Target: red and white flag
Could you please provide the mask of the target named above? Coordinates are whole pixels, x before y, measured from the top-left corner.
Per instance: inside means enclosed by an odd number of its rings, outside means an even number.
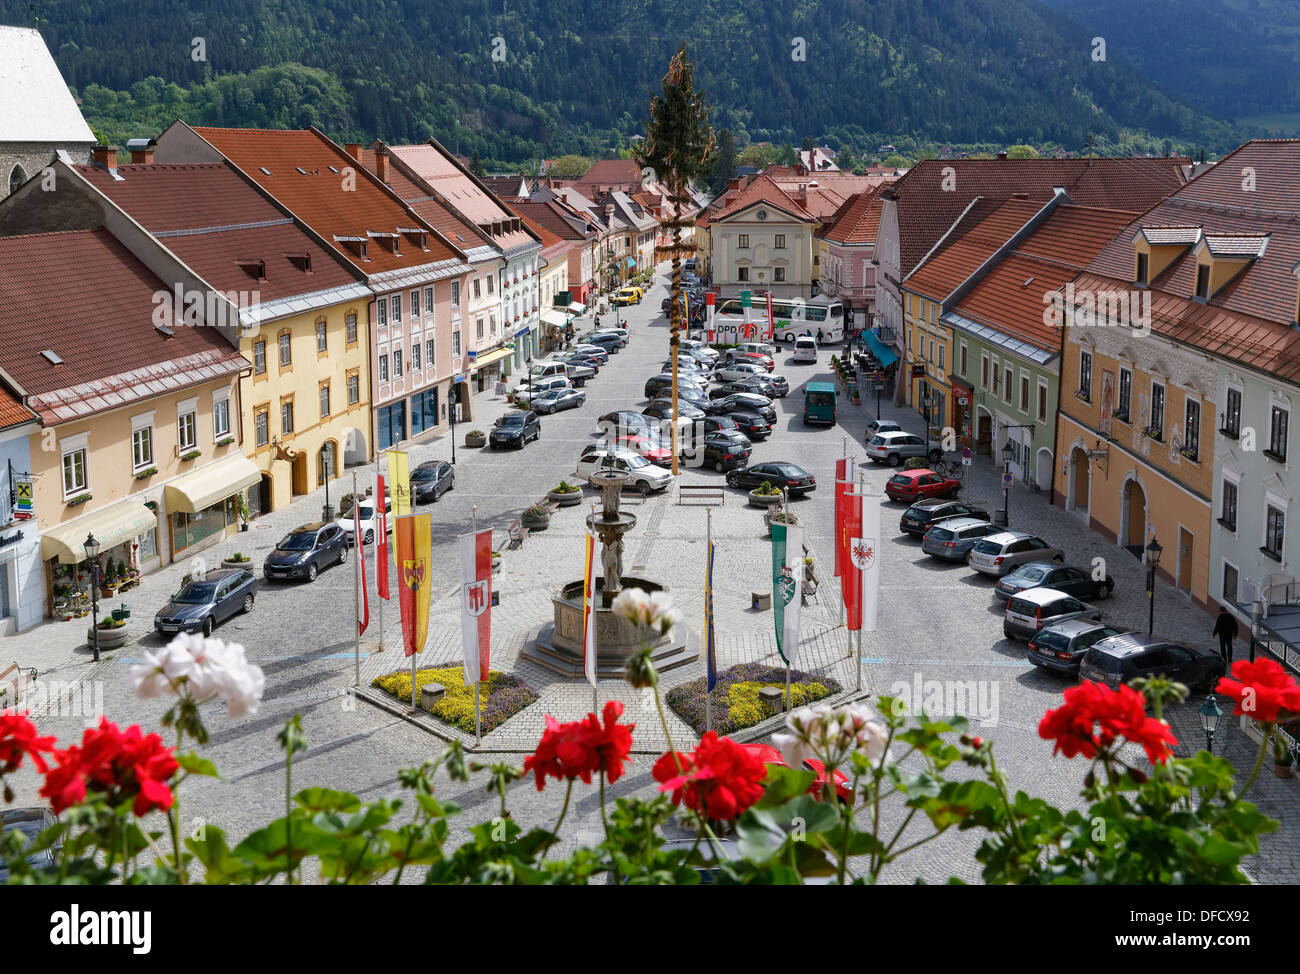
[[[852,490],[849,457],[841,457],[836,462],[835,485],[835,534],[836,538],[834,562],[834,577],[841,577],[843,572],[843,564],[847,560],[848,536],[845,530],[845,522],[847,501],[846,497]]]
[[[461,535],[458,540],[462,587],[462,637],[465,684],[477,683],[488,676],[490,666],[492,542],[492,529],[485,529],[476,533]]]
[[[356,608],[358,628],[358,633],[363,634],[367,628],[369,619],[368,594],[365,573],[364,542],[361,526],[360,512],[361,508],[360,503],[354,500],[354,546],[357,552],[356,589]]]
[[[769,326],[767,337],[769,341],[775,337],[775,322],[772,293],[769,291],[766,295],[767,314]]]
[[[716,305],[716,295],[711,291],[705,293],[706,316],[708,335],[708,341],[711,343],[715,341],[714,326],[714,316]]]
[[[850,500],[849,533],[849,557],[844,566],[843,588],[847,611],[847,629],[875,631],[877,627],[878,591],[880,560],[880,495],[854,493],[849,495]]]
[[[377,475],[377,482],[375,508],[375,531],[377,590],[380,597],[386,600],[390,600],[388,562],[388,525],[387,498],[384,475]]]
[[[595,590],[595,536],[588,532],[585,536],[585,558],[583,612],[583,644],[584,672],[591,685],[595,687],[597,683],[597,656]]]

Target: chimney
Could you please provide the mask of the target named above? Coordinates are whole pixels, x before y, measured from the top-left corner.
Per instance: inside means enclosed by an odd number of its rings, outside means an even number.
[[[94,145],[92,149],[92,163],[98,167],[111,171],[117,169],[117,147],[113,145]]]
[[[387,147],[382,144],[376,147],[376,153],[375,172],[380,181],[387,184],[389,180],[389,155]]]
[[[995,154],[997,160],[1006,160],[1008,157],[1006,152],[999,152]]]
[[[741,190],[742,178],[738,176],[729,180],[727,190]]]
[[[154,160],[155,142],[147,137],[127,140],[126,147],[130,151],[132,164],[152,164]]]
[[[358,142],[350,142],[345,144],[345,150],[356,162],[361,162],[362,158],[362,145]]]

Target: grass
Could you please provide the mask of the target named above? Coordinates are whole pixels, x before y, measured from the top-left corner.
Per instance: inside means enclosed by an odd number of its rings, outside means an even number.
[[[470,734],[475,731],[474,687],[464,684],[464,672],[461,666],[419,669],[416,674],[417,692],[430,683],[442,684],[446,689],[445,695],[430,711],[435,717]],[[538,695],[519,678],[497,671],[492,671],[479,687],[481,730],[486,734],[537,700]],[[371,684],[406,704],[411,700],[411,672],[403,669],[375,678]]]
[[[785,669],[753,663],[735,665],[719,673],[712,698],[713,729],[722,736],[754,725],[773,716],[775,712],[758,698],[759,690],[767,686],[785,688]],[[667,695],[668,706],[698,734],[703,734],[706,726],[705,695],[705,679],[699,678],[672,688]],[[836,694],[843,688],[838,681],[799,670],[791,670],[792,707],[796,708]]]

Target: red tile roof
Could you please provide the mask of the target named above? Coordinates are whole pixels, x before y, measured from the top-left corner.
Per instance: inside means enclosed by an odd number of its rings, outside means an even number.
[[[4,387],[0,385],[0,429],[6,429],[29,422],[35,419],[35,414],[28,409]]]
[[[976,201],[954,226],[938,251],[929,257],[903,281],[902,288],[942,302],[1003,246],[1041,210],[1044,204],[1019,199],[1003,201],[981,199]]]
[[[870,190],[850,196],[840,208],[823,227],[818,236],[837,244],[875,244],[881,212],[881,202],[877,190]]]
[[[161,242],[211,285],[222,291],[259,291],[261,302],[321,291],[361,280],[362,275],[333,252],[327,250],[225,162],[187,165],[125,165],[117,167],[118,180],[102,168],[86,165],[75,167],[84,178],[149,231],[161,235]],[[266,278],[258,281],[238,261],[264,261]],[[306,255],[309,259],[310,273],[288,255]]]
[[[195,127],[194,131],[328,241],[340,237],[366,237],[369,232],[395,234],[399,228],[426,229],[412,212],[351,156],[317,130],[268,130]],[[424,251],[408,242],[395,254],[378,240],[368,241],[368,260],[362,262],[343,242],[336,245],[355,265],[368,274],[410,269],[465,257],[431,233]],[[347,167],[356,167],[356,178],[346,185],[340,171]]]
[[[155,328],[156,294],[172,294],[172,286],[159,279],[105,229],[0,237],[0,326],[0,365],[31,399],[29,405],[49,424],[214,379],[231,376],[248,366],[240,353],[213,327],[175,324],[170,338]],[[70,291],[66,276],[50,272],[55,268],[74,269],[76,287]],[[50,350],[63,361],[56,365],[41,354]]]
[[[570,243],[534,221],[520,211],[520,217],[533,233],[540,238],[543,248],[541,252],[542,257],[549,261],[568,253],[571,247]]]
[[[910,272],[976,196],[1005,199],[1023,191],[1029,199],[1045,202],[1052,197],[1055,187],[1063,187],[1075,204],[1141,212],[1187,184],[1182,167],[1190,161],[1180,157],[1148,157],[1090,159],[980,160],[967,159],[923,160],[883,191],[884,198],[897,200],[902,272]]]
[[[520,201],[510,204],[511,208],[530,221],[535,226],[539,226],[564,239],[578,241],[587,240],[596,235],[594,231],[584,233],[575,228],[569,220],[576,219],[586,220],[559,200],[551,200],[543,202]]]
[[[441,233],[452,245],[464,250],[490,243],[474,224],[464,218],[453,208],[444,204],[430,194],[429,190],[409,174],[404,165],[390,152],[388,186],[413,210],[422,218]],[[366,148],[362,153],[362,162],[372,173],[376,171],[376,150]]]
[[[710,220],[714,222],[726,219],[760,202],[766,203],[803,221],[813,223],[818,222],[816,217],[797,200],[784,191],[770,178],[764,175],[759,175],[747,186],[737,192],[720,211],[711,215]]]
[[[964,296],[955,307],[957,313],[1047,351],[1060,350],[1062,330],[1044,323],[1043,315],[1048,303],[1043,299],[1074,279],[1084,265],[1113,239],[1135,215],[1131,212],[1060,205],[1005,258],[1001,261]]]
[[[641,168],[634,159],[600,159],[582,176],[573,182],[588,187],[592,186],[622,188],[632,185],[639,185],[642,180]]]

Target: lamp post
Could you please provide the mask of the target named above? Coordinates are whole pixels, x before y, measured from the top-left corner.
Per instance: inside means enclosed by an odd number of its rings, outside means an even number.
[[[926,434],[926,456],[929,457],[930,453],[930,414],[933,398],[927,388],[921,400],[924,411]]]
[[[459,384],[454,377],[449,392],[450,425],[451,433],[451,464],[456,465],[455,448],[456,439],[455,434],[457,408],[459,401]]]
[[[322,511],[322,523],[329,524],[334,519],[334,510],[330,504],[329,491],[329,476],[334,460],[332,444],[326,444],[323,448],[323,459],[327,458],[327,462],[322,463],[323,468],[322,475],[325,491],[324,505]]]
[[[94,538],[93,533],[89,533],[83,545],[91,565],[92,609],[91,645],[94,661],[99,663],[100,659],[98,641],[97,614],[97,604],[99,585],[99,568],[98,557],[101,547],[100,542]]]
[[[1149,612],[1148,635],[1152,635],[1154,618],[1154,598],[1156,574],[1163,549],[1154,535],[1152,540],[1144,549],[1147,568],[1147,583],[1149,603]]]
[[[1008,439],[1001,451],[1004,465],[1003,474],[1004,504],[1003,510],[1004,522],[1004,526],[1009,526],[1009,467],[1013,453],[1013,449],[1010,440]]]
[[[1210,693],[1203,704],[1198,708],[1201,723],[1206,735],[1207,747],[1207,752],[1212,754],[1212,746],[1213,738],[1219,722],[1223,714],[1217,702],[1217,698],[1214,693]]]
[[[874,374],[873,383],[876,398],[877,412],[877,421],[881,420],[881,395],[883,388],[883,375],[878,371]]]

